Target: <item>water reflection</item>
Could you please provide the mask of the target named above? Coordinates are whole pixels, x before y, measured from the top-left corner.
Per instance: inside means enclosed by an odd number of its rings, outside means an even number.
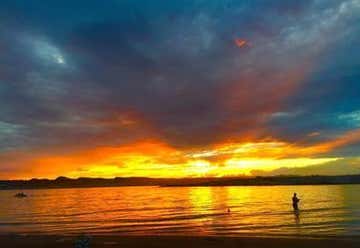
[[[294,210],[294,215],[295,223],[296,225],[300,225],[300,211],[298,210]]]
[[[360,200],[356,193],[360,190],[360,185],[353,185],[339,186],[282,186],[260,187],[186,187],[182,188],[138,187],[75,189],[33,190],[25,191],[30,196],[25,199],[18,199],[13,197],[15,191],[0,191],[0,199],[4,204],[0,204],[0,232],[7,232],[30,233],[34,232],[49,233],[106,233],[111,232],[131,234],[176,234],[206,235],[210,234],[231,235],[249,234],[256,235],[318,235],[325,234],[348,235],[360,234]],[[299,213],[293,213],[291,199],[293,192],[297,192],[302,200]]]
[[[192,209],[197,212],[205,212],[209,210],[213,209],[213,204],[214,204],[213,199],[213,195],[212,191],[214,189],[210,187],[192,187],[194,188],[190,188],[189,194],[189,198],[192,205]]]

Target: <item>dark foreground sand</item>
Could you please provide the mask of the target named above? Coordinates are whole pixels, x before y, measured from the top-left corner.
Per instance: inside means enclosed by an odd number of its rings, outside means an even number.
[[[237,248],[241,247],[246,248],[269,247],[276,248],[288,247],[293,248],[305,247],[307,248],[311,247],[320,248],[336,247],[347,248],[360,247],[360,237],[348,238],[321,238],[323,239],[305,238],[300,239],[294,238],[266,238],[244,237],[188,237],[152,236],[145,237],[129,236],[93,236],[88,238],[71,236],[29,236],[7,235],[0,235],[0,245],[2,248],[13,247],[17,248],[26,247],[36,248],[43,247],[59,248],[68,247],[110,247],[135,248],[135,247],[158,248],[172,247],[173,248],[213,248],[217,247],[224,248]],[[79,240],[84,241],[83,245],[79,245]],[[89,245],[85,244],[89,238]]]

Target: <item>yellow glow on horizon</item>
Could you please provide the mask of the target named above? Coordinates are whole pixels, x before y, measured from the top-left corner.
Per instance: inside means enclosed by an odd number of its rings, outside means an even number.
[[[188,174],[192,176],[205,176],[211,171],[213,166],[212,166],[210,162],[205,160],[193,160],[195,161],[190,161],[187,165],[189,169],[188,170]]]
[[[251,171],[261,170],[264,171],[271,171],[280,168],[299,168],[313,165],[317,165],[335,161],[340,158],[302,158],[280,159],[256,159],[250,158],[248,159],[244,159],[240,160],[236,159],[230,159],[225,162],[226,166],[225,166],[229,171],[234,170],[234,171],[238,170],[242,170],[245,175],[251,175]]]
[[[74,171],[69,174],[70,177],[78,177],[82,176],[99,177],[111,178],[116,176],[121,177],[142,176],[158,178],[164,177],[169,178],[196,177],[222,177],[227,176],[252,175],[254,172],[259,171],[268,172],[280,168],[299,168],[314,165],[318,165],[338,160],[339,158],[286,158],[282,159],[272,158],[261,158],[247,157],[239,159],[235,157],[227,159],[223,163],[219,164],[204,160],[190,160],[185,163],[173,164],[158,163],[156,159],[150,157],[134,156],[122,160],[121,166],[109,165],[89,165],[88,169],[80,171]]]
[[[156,141],[146,141],[119,147],[102,147],[78,153],[70,154],[66,156],[47,156],[36,158],[29,165],[32,169],[31,178],[36,176],[54,178],[60,175],[74,178],[83,177],[101,177],[105,178],[124,177],[182,178],[187,177],[216,177],[250,175],[254,175],[254,172],[267,172],[282,168],[297,168],[333,162],[342,158],[324,157],[312,157],[329,149],[330,145],[326,144],[316,144],[312,146],[301,146],[274,140],[268,141],[219,144],[205,149],[189,150],[176,149],[164,143]]]

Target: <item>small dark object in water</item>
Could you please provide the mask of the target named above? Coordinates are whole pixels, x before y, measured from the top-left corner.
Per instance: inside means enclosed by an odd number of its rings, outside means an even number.
[[[89,248],[90,246],[90,237],[86,235],[83,235],[79,237],[75,242],[75,248]]]
[[[24,193],[22,192],[21,192],[14,195],[14,196],[18,198],[23,198],[28,196]]]
[[[230,213],[230,208],[229,209],[228,207],[227,212]]]

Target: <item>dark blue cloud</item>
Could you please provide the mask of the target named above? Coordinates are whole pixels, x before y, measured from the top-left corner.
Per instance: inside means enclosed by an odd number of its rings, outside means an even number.
[[[230,138],[240,138],[252,133],[258,138],[273,137],[294,142],[303,140],[309,133],[321,131],[319,135],[309,138],[307,142],[322,141],[357,127],[342,120],[339,116],[359,110],[359,68],[360,60],[358,44],[360,32],[356,24],[359,20],[359,4],[355,1],[264,1],[66,1],[40,1],[2,1],[0,13],[0,48],[3,52],[0,58],[0,119],[3,129],[12,129],[12,134],[2,131],[1,149],[33,149],[42,147],[60,149],[101,144],[118,144],[142,137],[152,136],[155,128],[159,138],[175,146],[196,146],[214,143]],[[137,113],[143,123],[140,128],[132,130],[119,126],[109,128],[104,122],[125,114],[130,111]],[[249,47],[239,48],[233,42],[237,37],[250,41]],[[114,138],[114,129],[118,133],[120,138]],[[81,145],[75,140],[84,140]],[[152,127],[150,132],[144,125]]]

